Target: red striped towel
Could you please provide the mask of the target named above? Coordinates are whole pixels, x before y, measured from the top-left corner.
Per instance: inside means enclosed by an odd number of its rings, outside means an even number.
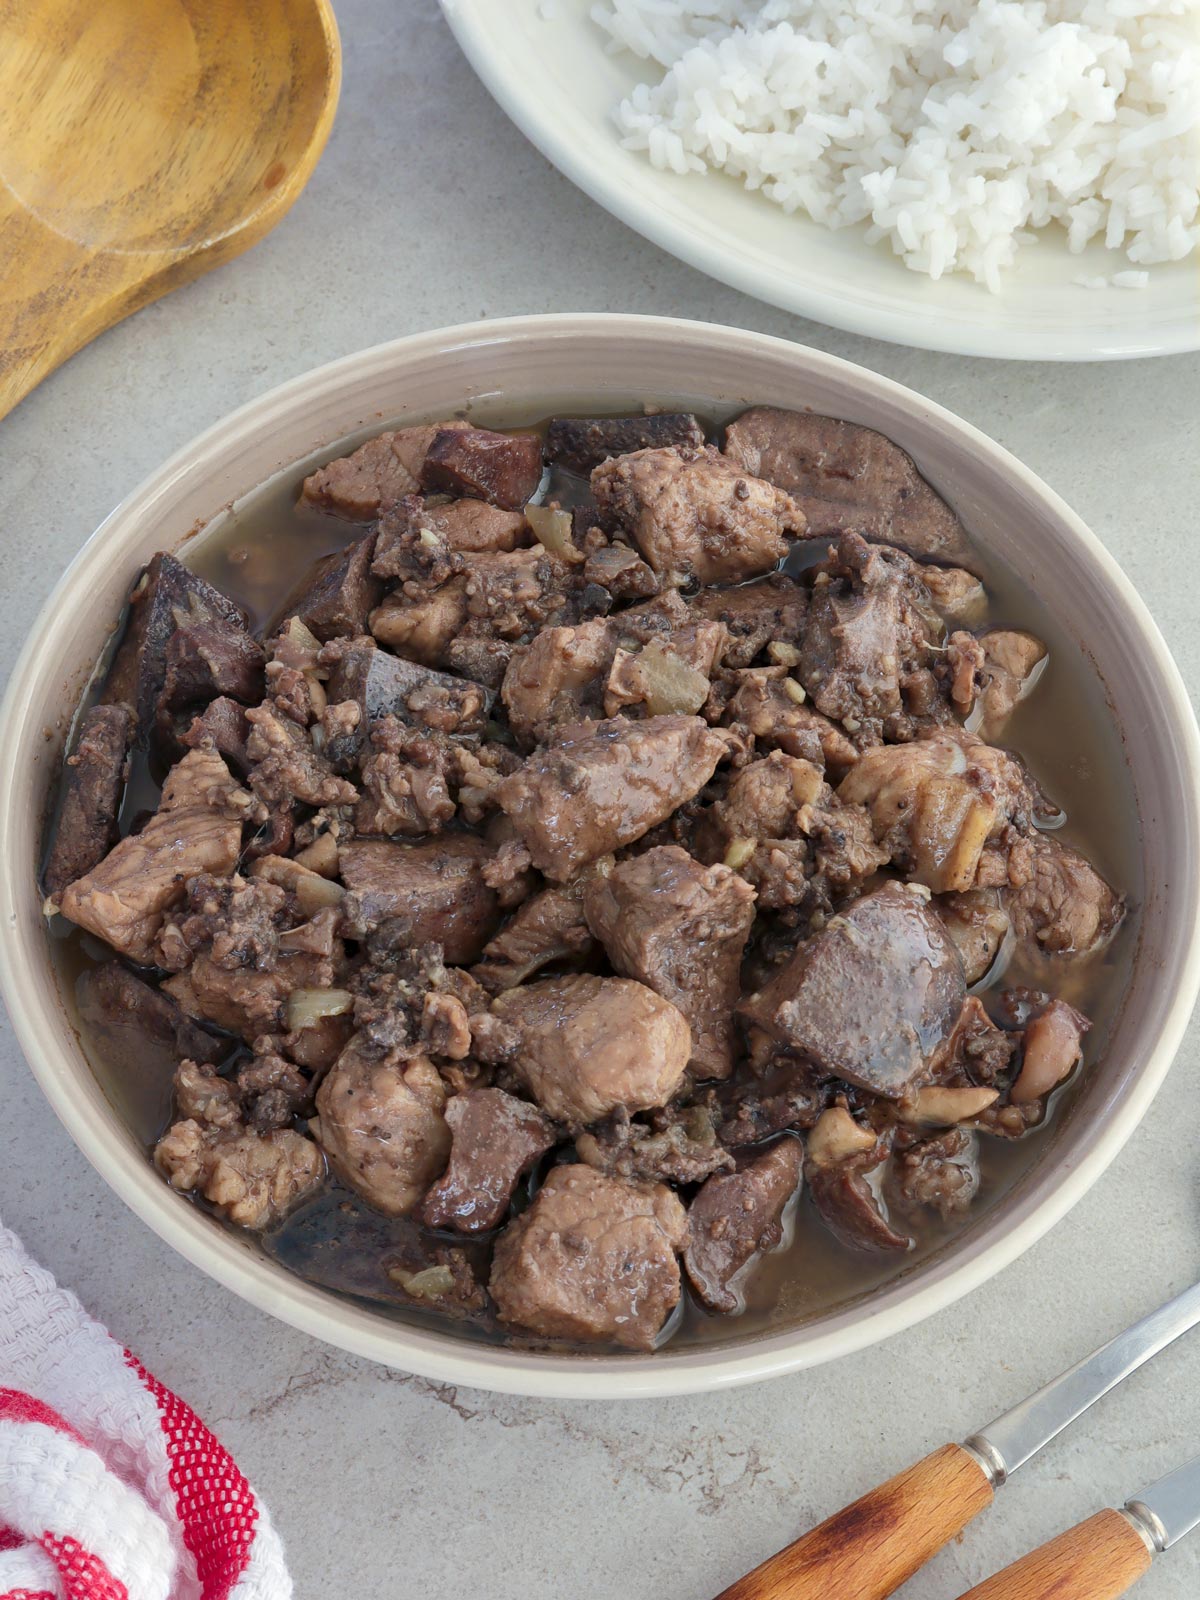
[[[157,1381],[29,1257],[14,1234],[0,1227],[0,1600],[287,1600],[293,1594],[279,1539],[254,1492],[218,1440],[181,1400]]]

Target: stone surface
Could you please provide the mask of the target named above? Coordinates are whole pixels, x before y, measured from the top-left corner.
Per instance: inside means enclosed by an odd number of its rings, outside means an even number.
[[[253,1311],[170,1252],[107,1191],[52,1118],[6,1030],[0,1043],[5,1125],[0,1213],[44,1263],[216,1428],[267,1500],[286,1541],[299,1595],[486,1592],[496,1600],[552,1600],[566,1579],[595,1600],[702,1600],[820,1517],[933,1446],[968,1431],[1192,1279],[1200,1266],[1200,1167],[1194,1131],[1200,1076],[1200,1037],[1195,1026],[1166,1086],[1121,1157],[1071,1216],[997,1281],[908,1334],[820,1371],[725,1395],[656,1403],[548,1404],[442,1389],[343,1356]],[[254,251],[106,333],[36,391],[0,428],[0,524],[4,529],[0,668],[7,677],[29,618],[80,544],[115,502],[172,451],[233,407],[311,366],[391,336],[485,315],[582,309],[664,312],[757,328],[837,352],[917,388],[999,439],[1067,498],[1133,575],[1195,691],[1200,681],[1194,530],[1200,456],[1200,356],[1103,366],[1034,366],[959,359],[889,346],[821,328],[757,304],[673,261],[599,210],[542,161],[478,85],[429,0],[340,0],[346,90],[329,150],[296,210]],[[915,1600],[947,1600],[1037,1540],[1132,1492],[1195,1451],[1200,1433],[1200,1333],[1132,1380],[1014,1480],[993,1512],[905,1588]],[[1200,1534],[1157,1561],[1137,1592],[1147,1600],[1191,1600],[1200,1585]]]

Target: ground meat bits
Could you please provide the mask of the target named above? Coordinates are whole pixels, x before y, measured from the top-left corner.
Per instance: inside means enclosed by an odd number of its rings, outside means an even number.
[[[975,1202],[989,1139],[1027,1136],[1103,1047],[1080,1006],[1113,981],[1124,900],[1075,845],[1074,827],[1023,762],[1021,731],[1067,663],[1027,631],[1013,593],[988,594],[957,516],[898,446],[867,428],[814,414],[755,408],[729,423],[718,451],[695,415],[647,409],[641,416],[569,418],[509,433],[443,418],[392,429],[308,475],[302,524],[228,554],[247,609],[163,552],[138,577],[112,667],[79,720],[43,881],[44,905],[84,929],[76,997],[86,1041],[159,1090],[155,1160],[165,1179],[317,1284],[513,1339],[652,1351],[686,1317],[771,1314],[821,1249],[765,1265],[791,1226],[828,1231],[823,1248],[893,1260],[945,1233]],[[305,547],[315,561],[271,578],[279,553]]]

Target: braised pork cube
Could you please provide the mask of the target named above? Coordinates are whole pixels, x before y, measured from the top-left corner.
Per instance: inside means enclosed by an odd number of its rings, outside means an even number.
[[[843,1105],[836,1104],[823,1112],[808,1137],[803,1175],[817,1212],[838,1241],[851,1250],[870,1252],[905,1252],[913,1247],[914,1239],[892,1227],[878,1195],[868,1180],[868,1175],[883,1162],[887,1146],[878,1139],[874,1131],[855,1122]]]
[[[983,654],[981,674],[983,687],[979,696],[977,713],[970,723],[985,740],[993,741],[1001,735],[1015,708],[1035,686],[1048,661],[1048,648],[1033,634],[1019,630],[995,629],[981,635],[979,641]]]
[[[420,517],[420,525],[445,541],[451,550],[473,553],[486,552],[509,552],[530,542],[529,527],[521,510],[510,511],[478,499],[464,498],[437,505],[426,504]]]
[[[799,1141],[788,1137],[734,1172],[710,1176],[688,1208],[689,1239],[684,1258],[687,1275],[700,1299],[709,1310],[729,1314],[744,1310],[744,1297],[738,1285],[739,1276],[756,1256],[779,1246],[783,1236],[783,1213],[801,1181],[803,1154]]]
[[[335,932],[337,908],[328,905],[293,927],[297,914],[286,890],[264,878],[196,876],[188,881],[187,903],[168,917],[153,948],[156,963],[175,972],[162,986],[188,1016],[206,1020],[251,1042],[266,1034],[284,1031],[285,1006],[296,991],[331,989],[344,952]]]
[[[186,1059],[205,1064],[215,1064],[230,1052],[231,1040],[206,1031],[187,1016],[169,994],[143,981],[118,961],[108,961],[81,973],[76,992],[81,1019],[109,1057],[124,1063]]]
[[[420,472],[421,486],[428,490],[477,499],[509,511],[520,511],[538,490],[542,472],[542,442],[534,435],[512,435],[471,427],[436,432],[430,444]]]
[[[974,574],[957,567],[942,567],[927,563],[912,562],[900,552],[887,552],[893,559],[908,561],[908,571],[919,580],[927,592],[934,607],[945,623],[954,628],[972,628],[980,625],[987,616],[988,598],[984,586]]]
[[[495,855],[495,848],[477,835],[449,834],[414,844],[379,840],[354,840],[340,845],[339,873],[348,893],[343,905],[343,923],[355,938],[386,923],[393,943],[415,945],[434,943],[442,945],[447,962],[456,965],[477,961],[499,924],[502,913],[500,896],[486,881],[484,869]]]
[[[481,733],[493,702],[493,694],[481,685],[433,670],[377,648],[370,638],[362,636],[322,654],[331,670],[326,693],[331,706],[356,706],[358,715],[346,718],[346,727],[327,742],[327,756],[335,768],[344,772],[356,765],[366,744],[371,725],[383,717],[395,717],[407,723],[449,734]]]
[[[754,892],[736,873],[723,866],[703,866],[679,846],[662,846],[618,864],[607,877],[596,877],[585,889],[584,900],[588,923],[618,973],[639,980],[678,1008],[690,1025],[692,1053],[688,1068],[698,1078],[726,1078],[732,1069],[734,1056],[733,1010],[739,997],[741,960],[754,916]]]
[[[317,748],[309,731],[278,711],[268,702],[246,710],[250,731],[247,741],[247,753],[251,763],[250,786],[269,808],[280,807],[289,810],[296,802],[318,807],[352,802],[358,797],[354,786],[334,773],[327,759]]]
[[[556,729],[591,715],[601,717],[605,683],[617,648],[610,621],[598,618],[572,627],[547,627],[513,654],[505,674],[501,697],[514,733],[526,748],[553,737]]]
[[[938,893],[970,890],[978,884],[988,843],[997,839],[1010,822],[1026,827],[1037,800],[1017,759],[960,730],[947,729],[907,744],[878,746],[864,752],[838,788],[839,799],[868,807],[876,840],[906,876]]]
[[[622,718],[566,726],[551,745],[539,747],[516,773],[504,779],[496,790],[497,801],[528,849],[534,865],[553,880],[566,880],[585,864],[638,839],[698,793],[726,752],[726,742],[698,716],[664,715],[635,722]]]
[[[275,1224],[320,1185],[326,1174],[320,1149],[308,1138],[289,1128],[260,1133],[240,1125],[225,1128],[188,1119],[176,1122],[156,1144],[154,1161],[171,1186],[182,1192],[198,1191],[227,1221],[252,1231],[261,1231]]]
[[[425,1057],[378,1050],[361,1032],[353,1037],[317,1090],[317,1115],[309,1123],[311,1134],[323,1150],[335,1175],[380,1211],[389,1216],[407,1215],[417,1207],[433,1180],[442,1172],[451,1148],[451,1134],[444,1115],[446,1092],[436,1067]]]
[[[52,897],[97,865],[118,840],[118,817],[127,775],[127,756],[135,722],[131,709],[123,704],[93,706],[82,718],[74,750],[65,762],[63,795],[52,844],[42,878],[46,891]]]
[[[810,1056],[826,1073],[886,1098],[899,1099],[910,1085],[935,1069],[945,1055],[966,993],[961,960],[942,923],[919,890],[893,883],[864,896],[830,919],[823,931],[804,941],[766,987],[739,1007],[746,1020],[792,1050]]]
[[[711,447],[700,450],[648,449],[607,461],[593,471],[591,485],[602,527],[628,536],[654,571],[676,583],[732,584],[769,572],[786,555],[789,539],[805,533],[805,517],[789,496],[758,478],[748,475]]]
[[[130,596],[130,612],[124,635],[105,684],[103,698],[106,703],[124,702],[136,708],[138,741],[144,743],[169,712],[223,693],[248,702],[262,698],[264,657],[262,649],[247,632],[245,615],[236,604],[165,551],[154,556]]]
[[[399,590],[388,596],[369,618],[370,631],[378,641],[404,657],[434,667],[445,664],[448,648],[466,622],[469,613],[465,575],[460,574],[434,588],[419,588],[413,595]]]
[[[504,1230],[495,1249],[489,1289],[505,1324],[541,1337],[610,1342],[632,1349],[651,1350],[663,1323],[678,1302],[681,1288],[677,1254],[687,1242],[687,1220],[683,1206],[668,1188],[659,1184],[632,1184],[602,1174],[583,1164],[554,1167],[530,1208]]]
[[[939,896],[934,905],[958,951],[963,964],[965,980],[969,986],[979,982],[994,965],[1008,935],[1010,924],[1009,916],[1000,904],[997,892],[989,889]]]
[[[929,665],[932,646],[937,643],[931,623],[904,587],[894,581],[884,559],[854,532],[840,538],[835,561],[819,575],[829,581],[815,585],[796,672],[817,711],[842,723],[852,732],[865,722],[877,723],[904,710],[903,689],[905,680]]]
[[[308,504],[351,520],[372,522],[386,504],[417,492],[427,451],[437,433],[469,427],[463,421],[447,421],[386,432],[366,442],[350,456],[334,460],[308,477],[303,484],[302,499]]]
[[[499,993],[523,983],[543,967],[562,961],[578,960],[586,956],[596,944],[585,914],[581,896],[575,892],[550,887],[533,896],[522,904],[511,919],[485,947],[480,963],[473,968],[473,974],[491,993]]]
[[[724,722],[735,729],[742,727],[766,749],[777,749],[823,766],[835,780],[855,764],[859,754],[857,747],[839,726],[806,703],[802,686],[786,676],[771,676],[762,670],[752,669],[739,675],[740,681],[727,706]]]
[[[547,425],[546,452],[550,460],[572,472],[586,476],[597,466],[608,459],[651,448],[703,448],[705,441],[703,429],[693,414],[663,412],[622,418],[555,418]]]
[[[794,497],[808,521],[810,538],[833,536],[851,528],[924,559],[967,565],[969,546],[960,520],[919,473],[911,458],[896,444],[871,429],[817,414],[756,406],[727,426],[724,452],[745,471],[770,481]]]
[[[934,1136],[919,1140],[896,1151],[884,1181],[884,1189],[889,1206],[908,1215],[919,1216],[922,1211],[933,1211],[944,1220],[968,1209],[978,1192],[980,1181],[978,1136],[971,1129],[956,1127]]]
[[[520,1042],[511,1068],[545,1111],[557,1121],[574,1126],[585,1126],[619,1109],[634,1112],[666,1104],[681,1086],[691,1050],[689,1026],[681,1011],[639,982],[581,974],[546,979],[506,991],[493,1002],[492,1013],[515,1029]]]
[[[1052,836],[1039,835],[1030,840],[1028,852],[1012,852],[1009,864],[1010,888],[1002,890],[1001,899],[1011,919],[1013,931],[1025,953],[1065,959],[1087,957],[1103,949],[1124,919],[1125,905],[1086,858]]]
[[[775,750],[764,758],[750,762],[734,774],[724,796],[703,811],[696,835],[697,847],[703,860],[722,861],[732,848],[734,861],[738,866],[760,840],[795,838],[800,833],[804,810],[813,806],[825,791],[821,770],[810,761]]]
[[[369,615],[381,600],[383,584],[371,571],[376,538],[369,536],[321,559],[310,577],[289,601],[285,609],[288,615],[298,617],[317,638],[324,641],[337,637],[362,635],[366,632]]]
[[[136,962],[149,964],[153,960],[154,944],[167,910],[183,899],[187,879],[199,873],[228,874],[233,870],[240,848],[243,822],[254,810],[254,798],[233,780],[226,765],[214,750],[192,750],[171,770],[163,786],[159,808],[140,833],[123,838],[95,867],[68,885],[59,898],[61,913]]]
[[[506,1213],[514,1188],[523,1174],[556,1142],[557,1135],[549,1121],[532,1105],[496,1088],[484,1088],[453,1096],[446,1104],[445,1116],[452,1138],[450,1161],[443,1175],[429,1190],[419,1212],[425,1226],[469,1233],[485,1231],[497,1226]]]
[[[802,636],[808,603],[807,592],[793,580],[782,574],[772,574],[765,579],[729,588],[701,589],[690,602],[694,611],[707,618],[725,624],[727,638],[722,654],[723,664],[731,668],[746,668],[773,641],[795,645]]]
[[[247,749],[250,728],[244,707],[229,697],[223,696],[210,702],[203,712],[196,716],[182,735],[181,743],[188,749],[210,747],[224,757],[241,777],[247,777],[251,764]]]

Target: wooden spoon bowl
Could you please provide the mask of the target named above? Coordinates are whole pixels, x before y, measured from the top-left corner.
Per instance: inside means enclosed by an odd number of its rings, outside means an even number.
[[[329,0],[95,0],[20,0],[0,13],[0,417],[73,352],[119,319],[254,244],[285,214],[314,170],[331,128],[340,86],[340,44]]]

